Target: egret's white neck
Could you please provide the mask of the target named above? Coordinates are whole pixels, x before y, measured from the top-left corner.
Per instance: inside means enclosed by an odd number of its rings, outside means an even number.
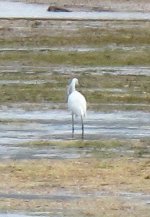
[[[68,95],[69,95],[76,90],[75,86],[76,84],[75,80],[72,80],[72,81],[69,86],[68,89]]]
[[[72,92],[76,90],[75,85],[76,87],[76,81],[73,79],[71,83],[71,88]]]

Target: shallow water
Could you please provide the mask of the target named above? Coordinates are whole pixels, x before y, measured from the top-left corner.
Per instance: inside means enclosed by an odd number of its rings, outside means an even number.
[[[0,145],[11,144],[18,144],[24,142],[35,140],[39,140],[46,139],[44,140],[59,139],[61,140],[66,139],[71,139],[71,116],[69,112],[64,110],[38,110],[35,109],[31,111],[17,108],[9,108],[5,107],[0,109]],[[150,137],[150,113],[146,112],[138,111],[123,111],[101,112],[95,112],[89,111],[87,117],[85,121],[85,139],[90,139],[113,138],[123,138],[128,139],[143,138]],[[80,121],[77,117],[75,128],[75,138],[78,139],[80,138],[81,130],[81,126]]]
[[[55,147],[55,145],[49,145],[46,147],[24,147],[28,142],[35,141],[45,141],[47,145],[49,141],[55,140],[59,141],[72,139],[71,130],[71,114],[66,110],[55,110],[49,109],[46,105],[34,107],[30,106],[26,108],[18,108],[17,105],[13,107],[1,106],[0,111],[0,159],[38,159],[42,158],[55,159],[67,159],[85,157],[91,157],[92,150],[88,148],[83,149],[77,148],[68,148],[60,149]],[[116,138],[119,139],[133,139],[150,138],[150,113],[139,111],[123,111],[101,112],[88,111],[87,117],[85,121],[85,140]],[[81,126],[80,121],[77,117],[75,128],[75,139],[81,139]],[[111,153],[127,154],[128,155],[133,153],[127,153],[128,150],[116,150],[110,150]],[[109,150],[100,150],[104,152],[109,152]]]
[[[132,200],[132,202],[137,201],[142,203],[149,204],[150,202],[150,195],[139,192],[125,192],[121,191],[117,192],[105,191],[100,191],[89,193],[91,192],[85,192],[75,193],[71,191],[59,190],[58,191],[52,194],[45,194],[47,195],[41,194],[36,194],[12,193],[0,193],[0,198],[6,198],[14,199],[31,200],[52,200],[63,201],[85,199],[93,199],[107,197],[117,197],[118,199],[121,198],[125,200]]]
[[[75,159],[83,157],[90,157],[91,155],[91,149],[85,148],[86,149],[72,148],[66,148],[60,149],[62,148],[56,148],[56,147],[51,145],[46,147],[31,147],[33,148],[17,146],[9,145],[10,146],[4,145],[0,145],[0,158],[1,160],[10,159],[16,159],[20,160],[29,159],[57,159],[61,160],[66,159]]]
[[[0,1],[0,18],[38,18],[59,19],[75,19],[89,20],[87,19],[94,20],[150,20],[150,13],[134,12],[68,12],[63,12],[59,13],[53,12],[49,12],[47,11],[48,5],[38,4],[27,4],[18,2],[14,2]]]

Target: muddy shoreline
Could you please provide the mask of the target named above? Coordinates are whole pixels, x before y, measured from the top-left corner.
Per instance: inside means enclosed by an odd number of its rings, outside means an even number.
[[[150,67],[149,63],[150,37],[150,23],[147,19],[142,21],[136,20],[106,20],[79,20],[68,20],[20,19],[8,19],[1,19],[0,34],[0,135],[0,216],[18,217],[37,216],[95,217],[125,217],[129,216],[144,217],[149,217],[150,209],[149,175],[150,139]],[[53,5],[67,8],[77,12],[83,11],[102,12],[140,12],[144,14],[150,11],[150,5],[149,0],[139,1],[114,0],[106,1],[99,0],[83,1],[65,0],[61,1],[43,0],[22,0],[18,2],[37,3],[46,6]],[[73,77],[77,77],[80,82],[78,89],[86,96],[88,103],[88,114],[85,123],[85,141],[81,141],[81,131],[80,120],[76,119],[75,139],[71,135],[71,114],[67,111],[66,98],[66,87],[68,80]]]

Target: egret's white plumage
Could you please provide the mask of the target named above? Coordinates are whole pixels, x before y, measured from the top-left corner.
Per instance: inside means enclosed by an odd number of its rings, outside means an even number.
[[[84,124],[83,120],[86,115],[86,109],[87,107],[85,98],[80,92],[76,90],[76,85],[78,84],[78,80],[77,78],[73,78],[68,87],[67,94],[68,92],[68,108],[72,113],[72,136],[74,136],[74,115],[77,116],[79,116],[81,118],[82,128],[82,138],[84,138]]]

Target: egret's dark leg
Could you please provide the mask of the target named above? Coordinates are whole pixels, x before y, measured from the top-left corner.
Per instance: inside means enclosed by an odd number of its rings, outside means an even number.
[[[81,115],[81,119],[82,129],[82,139],[84,139],[84,126],[83,117]]]
[[[74,136],[74,114],[72,112],[72,139]]]

